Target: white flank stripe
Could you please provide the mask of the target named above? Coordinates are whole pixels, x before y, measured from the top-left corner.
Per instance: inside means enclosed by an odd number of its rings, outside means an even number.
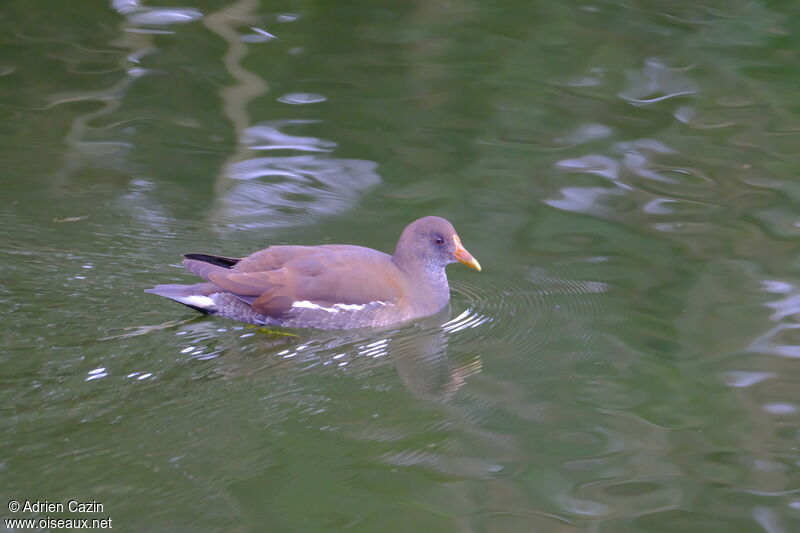
[[[338,309],[321,306],[309,301],[295,301],[292,305],[293,308],[299,308],[312,309],[323,310],[330,313],[338,313]]]
[[[334,307],[347,311],[356,311],[362,309],[368,305],[370,304],[363,305],[353,304],[336,303]]]
[[[325,307],[314,303],[310,301],[305,300],[303,301],[295,301],[292,305],[293,308],[311,309],[322,310],[331,313],[337,313],[340,311],[347,311],[351,312],[360,310],[372,305],[377,304],[385,307],[386,303],[381,301],[375,301],[364,304],[353,304],[337,303],[332,307]]]

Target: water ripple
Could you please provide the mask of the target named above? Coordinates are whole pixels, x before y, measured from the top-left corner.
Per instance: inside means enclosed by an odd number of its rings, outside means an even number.
[[[456,305],[464,305],[467,309],[445,325],[445,331],[460,331],[481,326],[477,336],[465,336],[464,341],[481,343],[502,342],[505,349],[528,357],[561,336],[565,327],[576,329],[579,333],[575,339],[586,348],[590,347],[596,340],[591,328],[586,325],[602,316],[601,298],[610,288],[608,284],[600,281],[563,278],[557,273],[564,271],[566,264],[552,264],[547,267],[531,267],[526,270],[525,276],[530,285],[525,285],[508,280],[499,281],[495,279],[471,280],[468,284],[456,280],[451,284]],[[460,339],[453,341],[458,346]]]
[[[327,99],[324,95],[313,93],[289,93],[278,98],[278,101],[289,104],[301,105],[325,102]]]
[[[323,158],[312,156],[293,156],[278,158],[255,158],[235,163],[228,168],[229,177],[235,180],[224,199],[225,217],[237,226],[250,228],[305,225],[312,223],[321,216],[339,213],[351,207],[366,189],[378,183],[380,179],[375,170],[378,165],[369,161],[349,159]]]
[[[628,86],[622,91],[618,95],[627,102],[636,105],[646,105],[660,102],[682,96],[696,95],[700,89],[684,73],[691,68],[670,68],[657,58],[648,58],[641,70],[631,70],[626,73],[628,80]]]
[[[280,131],[279,127],[312,124],[318,122],[311,120],[278,120],[261,123],[244,130],[241,141],[252,150],[290,150],[320,152],[328,152],[337,146],[335,142],[314,137],[295,136]]]
[[[143,6],[138,0],[113,0],[112,4],[115,10],[122,14],[131,22],[135,24],[152,25],[158,25],[181,24],[189,23],[202,18],[203,14],[199,10],[192,8],[163,8]]]
[[[376,163],[366,160],[337,158],[325,155],[337,146],[335,142],[315,137],[286,134],[281,128],[316,124],[315,120],[277,120],[265,122],[248,128],[241,135],[241,143],[248,151],[299,152],[303,155],[293,155],[247,158],[229,163],[225,169],[226,175],[230,180],[226,194],[219,200],[221,219],[238,227],[255,228],[306,225],[314,222],[319,217],[339,213],[353,207],[363,193],[380,182]]]

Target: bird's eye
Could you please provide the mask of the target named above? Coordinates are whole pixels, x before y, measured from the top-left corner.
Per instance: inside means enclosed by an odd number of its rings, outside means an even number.
[[[435,242],[437,245],[441,245],[444,244],[445,241],[444,240],[442,237],[437,237],[435,238]]]

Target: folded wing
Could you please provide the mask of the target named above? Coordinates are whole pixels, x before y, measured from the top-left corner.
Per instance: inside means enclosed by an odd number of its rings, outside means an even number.
[[[311,304],[326,307],[341,305],[363,305],[379,302],[388,305],[395,303],[402,291],[395,276],[386,273],[395,268],[390,256],[370,249],[354,246],[328,245],[311,247],[295,246],[275,246],[242,259],[228,267],[215,256],[187,254],[184,264],[188,270],[250,305],[255,311],[277,319],[295,307]],[[205,257],[214,258],[213,262],[205,261]]]

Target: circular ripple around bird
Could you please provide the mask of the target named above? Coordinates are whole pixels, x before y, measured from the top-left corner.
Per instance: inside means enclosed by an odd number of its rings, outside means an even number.
[[[452,284],[454,314],[459,307],[467,308],[453,318],[442,327],[450,334],[450,343],[454,346],[475,344],[490,347],[496,344],[511,346],[516,351],[532,352],[538,350],[546,343],[547,325],[551,320],[552,312],[534,290],[506,281],[498,285],[495,280],[481,280],[468,283],[456,282]],[[477,336],[473,334],[466,335],[458,333],[468,330],[476,330]]]
[[[598,333],[596,322],[603,314],[601,300],[609,285],[603,282],[574,279],[559,276],[553,272],[564,271],[569,265],[554,264],[547,268],[530,268],[525,272],[527,284],[488,278],[484,280],[473,280],[468,283],[456,281],[452,284],[454,315],[458,308],[467,308],[444,325],[445,332],[455,333],[476,327],[480,340],[501,343],[517,352],[532,353],[567,338],[572,346],[582,350],[587,349],[596,342]],[[471,335],[451,335],[451,345],[475,342],[476,338]]]

